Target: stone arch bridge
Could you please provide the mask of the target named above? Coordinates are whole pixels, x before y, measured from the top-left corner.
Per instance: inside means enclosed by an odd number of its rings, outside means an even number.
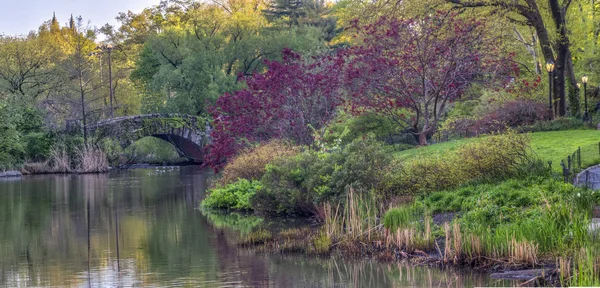
[[[127,116],[108,119],[88,126],[88,135],[94,135],[97,139],[106,138],[111,138],[119,142],[121,147],[125,148],[140,139],[148,136],[158,138],[166,141],[172,144],[177,150],[181,156],[189,159],[194,162],[199,163],[203,161],[203,149],[210,141],[210,125],[208,121],[201,117],[179,114],[149,114],[147,115]]]

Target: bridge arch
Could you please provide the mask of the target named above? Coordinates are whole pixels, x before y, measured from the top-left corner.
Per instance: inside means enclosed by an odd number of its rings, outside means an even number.
[[[180,155],[187,158],[196,163],[201,163],[204,158],[203,152],[205,147],[210,141],[210,126],[208,121],[201,117],[179,114],[150,114],[146,115],[128,116],[108,119],[93,125],[88,126],[88,134],[95,135],[98,139],[105,138],[111,138],[117,140],[123,149],[142,138],[147,137],[155,137],[166,141],[170,143],[176,148]]]

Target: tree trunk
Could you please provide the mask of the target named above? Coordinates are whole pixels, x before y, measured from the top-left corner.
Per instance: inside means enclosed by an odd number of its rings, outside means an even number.
[[[422,131],[422,132],[418,134],[419,146],[426,146],[428,145],[427,138],[427,133],[424,131]]]
[[[525,25],[530,25],[536,30],[540,44],[541,50],[546,62],[552,61],[556,64],[554,82],[555,110],[558,116],[565,116],[566,110],[565,76],[568,76],[570,81],[574,82],[574,76],[568,72],[572,70],[572,61],[566,61],[570,56],[570,42],[568,36],[566,16],[569,7],[572,2],[570,1],[559,2],[558,0],[548,0],[551,15],[555,25],[554,29],[548,28],[544,23],[542,15],[538,6],[535,0],[525,0],[523,5],[518,4],[518,1],[478,1],[456,0],[445,0],[463,8],[491,7],[499,9],[512,9],[522,16],[527,20]],[[553,46],[549,36],[549,30],[556,32],[557,40],[557,44]],[[557,54],[555,58],[553,48],[554,47]]]

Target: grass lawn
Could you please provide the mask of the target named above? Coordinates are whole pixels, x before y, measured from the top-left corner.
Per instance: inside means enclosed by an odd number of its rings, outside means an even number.
[[[575,152],[578,147],[582,147],[582,157],[583,161],[582,165],[589,166],[600,163],[599,149],[598,144],[600,141],[600,131],[594,130],[569,130],[563,131],[541,132],[531,133],[531,145],[536,154],[542,159],[546,161],[552,161],[553,170],[560,170],[560,160]],[[407,150],[396,153],[397,157],[405,160],[420,156],[439,155],[452,150],[466,143],[477,141],[482,138],[468,138],[454,141],[441,143]]]

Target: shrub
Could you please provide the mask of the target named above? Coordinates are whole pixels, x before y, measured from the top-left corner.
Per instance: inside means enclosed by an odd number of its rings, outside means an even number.
[[[442,157],[437,156],[433,157],[419,157],[405,164],[399,176],[402,184],[404,194],[418,194],[422,193],[442,190],[456,187],[465,182],[465,178],[462,174],[462,170],[456,165],[458,160],[455,155],[452,154]]]
[[[588,128],[583,120],[578,118],[568,117],[564,117],[556,119],[549,121],[539,121],[531,125],[523,126],[518,129],[519,132],[535,132],[554,131],[569,130],[584,129]]]
[[[477,121],[475,117],[469,116],[459,116],[457,117],[451,117],[442,123],[440,127],[436,133],[436,138],[441,141],[447,141],[450,139],[454,138],[471,137],[475,135],[476,133],[474,126]]]
[[[462,175],[467,179],[471,179],[487,181],[493,181],[502,180],[512,176],[516,176],[525,174],[543,165],[535,158],[529,145],[530,140],[528,135],[524,134],[507,133],[507,134],[484,138],[480,141],[466,144],[458,148],[456,154],[459,160],[458,169],[462,170]]]
[[[478,142],[468,143],[456,149],[447,153],[442,157],[438,156],[430,157],[417,157],[404,165],[400,181],[404,192],[411,194],[428,193],[457,187],[466,183],[479,181],[488,182],[498,181],[515,176],[538,175],[548,172],[541,160],[534,156],[529,146],[529,139],[528,135],[509,133],[502,135],[490,136],[482,139]]]
[[[344,200],[349,186],[358,191],[368,192],[376,191],[378,197],[393,194],[398,188],[394,182],[393,172],[395,163],[391,154],[380,142],[367,138],[367,139],[354,141],[343,149],[328,153],[312,151],[307,151],[292,157],[282,158],[267,166],[267,171],[261,181],[264,186],[253,198],[253,205],[259,211],[270,214],[312,214],[316,205],[328,201],[340,202]]]
[[[263,186],[251,200],[255,211],[266,214],[277,215],[308,215],[313,208],[311,201],[310,191],[303,186],[312,167],[318,160],[321,154],[313,151],[307,151],[294,156],[278,159],[271,164],[267,165],[265,174],[261,179]],[[326,154],[321,157],[326,157]]]
[[[510,128],[525,132],[536,131],[525,127],[536,127],[540,121],[545,121],[548,117],[548,110],[545,104],[531,100],[520,99],[507,102],[493,110],[480,117],[472,116],[455,116],[448,118],[445,122],[441,124],[436,134],[437,138],[444,141],[452,138],[471,137],[487,134],[501,133]],[[548,131],[541,128],[536,128],[540,131]]]
[[[261,179],[265,173],[266,169],[266,165],[281,157],[291,156],[295,155],[299,152],[299,148],[286,141],[280,140],[273,140],[269,142],[258,146],[254,148],[246,149],[241,152],[224,167],[220,178],[216,184],[222,186],[236,182],[240,179],[255,180]]]
[[[47,133],[39,132],[34,132],[28,134],[23,137],[26,158],[36,161],[40,161],[49,157],[52,146],[54,142],[53,136]]]
[[[221,209],[246,210],[252,210],[253,208],[250,202],[251,197],[262,187],[260,181],[251,181],[244,179],[240,179],[239,181],[225,186],[216,188],[209,191],[210,194],[203,200],[201,205],[206,208]]]
[[[531,100],[515,100],[506,103],[498,109],[484,116],[474,124],[473,129],[476,135],[496,133],[505,131],[507,127],[514,128],[533,124],[537,121],[548,119],[548,110],[545,104]]]

